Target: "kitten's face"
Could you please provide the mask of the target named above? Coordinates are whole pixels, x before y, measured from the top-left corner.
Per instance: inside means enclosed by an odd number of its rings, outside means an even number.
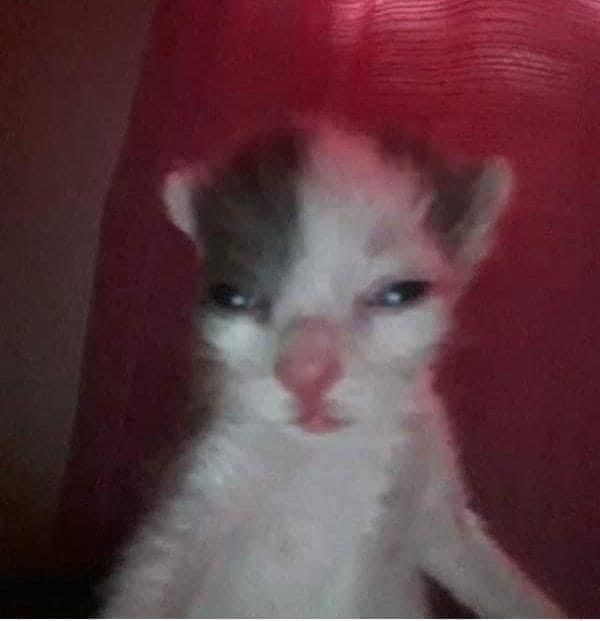
[[[221,397],[224,414],[236,419],[259,418],[286,425],[301,421],[305,432],[338,430],[339,424],[382,429],[399,414],[399,403],[418,369],[443,336],[449,313],[449,295],[455,286],[462,256],[458,243],[450,253],[440,236],[449,237],[462,222],[433,215],[433,210],[444,208],[466,213],[473,195],[451,205],[440,206],[440,188],[435,188],[436,175],[422,169],[410,153],[388,156],[381,145],[369,139],[325,128],[308,138],[295,132],[260,143],[233,161],[202,190],[194,203],[182,189],[185,177],[172,175],[166,198],[178,222],[200,240],[206,260],[207,284],[201,312],[201,331],[214,357],[221,363],[225,377]],[[182,207],[194,210],[192,221],[182,216]]]

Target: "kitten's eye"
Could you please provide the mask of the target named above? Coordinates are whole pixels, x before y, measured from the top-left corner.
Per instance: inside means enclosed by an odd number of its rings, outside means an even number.
[[[247,311],[256,307],[256,299],[252,296],[248,295],[235,287],[224,283],[220,283],[210,287],[209,292],[209,297],[212,303],[222,308],[232,311]]]
[[[407,280],[390,283],[386,285],[367,299],[367,305],[375,307],[398,307],[415,302],[427,294],[430,287],[430,283],[418,280]]]

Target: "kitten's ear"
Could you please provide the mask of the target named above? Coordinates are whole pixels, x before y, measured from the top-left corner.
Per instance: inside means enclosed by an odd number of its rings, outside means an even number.
[[[201,242],[198,225],[197,208],[197,199],[201,190],[208,182],[208,175],[202,167],[193,167],[169,173],[165,179],[162,196],[166,209],[167,216],[171,222],[194,242],[197,248],[201,249]]]
[[[506,159],[499,157],[492,157],[462,173],[445,179],[440,188],[439,194],[433,203],[427,219],[428,224],[438,237],[444,247],[455,260],[467,267],[475,267],[488,250],[495,225],[508,203],[513,184],[513,176],[511,166]]]

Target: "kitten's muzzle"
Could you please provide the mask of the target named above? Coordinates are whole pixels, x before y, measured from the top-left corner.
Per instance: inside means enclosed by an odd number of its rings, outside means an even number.
[[[327,414],[325,396],[341,378],[343,374],[343,334],[338,325],[325,317],[311,316],[296,320],[284,334],[282,347],[275,368],[275,375],[285,388],[295,397],[299,410],[298,422],[305,430],[315,433],[330,431],[340,426],[342,422]]]

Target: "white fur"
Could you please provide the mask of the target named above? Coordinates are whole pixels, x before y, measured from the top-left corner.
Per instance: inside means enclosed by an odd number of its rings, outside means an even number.
[[[226,368],[217,404],[219,415],[208,436],[190,446],[180,490],[157,509],[138,534],[116,578],[106,617],[422,617],[428,614],[423,592],[422,573],[435,577],[461,601],[485,617],[559,617],[561,611],[526,580],[484,532],[478,520],[470,512],[443,410],[433,397],[428,379],[418,386],[414,380],[445,331],[449,302],[437,295],[400,311],[380,310],[357,318],[357,299],[383,278],[447,278],[451,270],[420,226],[428,198],[418,198],[415,170],[396,171],[378,161],[368,140],[326,131],[302,184],[301,239],[291,274],[273,309],[273,320],[265,325],[248,316],[208,316],[203,331]],[[345,339],[345,374],[329,395],[331,412],[350,423],[331,434],[311,435],[292,423],[296,415],[293,400],[273,376],[282,334],[291,321],[308,314],[325,315],[343,328]],[[393,232],[394,245],[384,254],[373,256],[368,252],[369,235],[382,223]],[[182,205],[187,199],[183,190],[171,185],[166,197]],[[191,220],[177,217],[187,231]]]

